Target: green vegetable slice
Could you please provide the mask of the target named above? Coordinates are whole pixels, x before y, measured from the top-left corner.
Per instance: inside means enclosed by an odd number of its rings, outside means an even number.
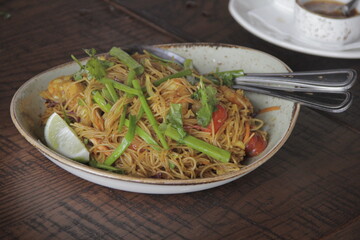
[[[169,148],[166,140],[163,134],[160,132],[158,123],[155,118],[148,104],[146,99],[141,90],[140,82],[136,79],[135,78],[132,82],[133,85],[135,89],[140,91],[140,93],[138,96],[141,103],[142,108],[147,116],[150,123],[159,139],[162,145],[165,149],[168,149]]]
[[[129,146],[133,140],[134,136],[135,136],[136,122],[136,117],[132,115],[130,115],[129,120],[129,124],[128,131],[122,141],[109,157],[104,161],[104,164],[109,166],[113,164],[122,154]]]
[[[161,147],[159,145],[148,133],[138,126],[136,126],[136,128],[135,133],[153,148],[158,151],[162,150],[161,149]],[[125,126],[129,127],[129,120],[125,119],[125,123],[124,121]]]
[[[102,111],[107,113],[108,112],[109,112],[112,106],[108,103],[107,102],[103,96],[101,95],[99,91],[93,91],[93,99],[99,106]]]
[[[181,142],[188,146],[213,158],[219,161],[224,162],[229,162],[231,155],[231,153],[225,150],[212,145],[206,142],[189,135],[188,135],[183,138],[182,137],[174,127],[168,126],[165,132],[165,135],[171,138],[176,141]]]
[[[124,92],[127,93],[135,95],[143,94],[142,93],[141,91],[134,88],[130,87],[126,85],[113,80],[109,78],[103,78],[99,80],[101,83],[105,84],[109,83],[113,84],[114,88],[115,88]]]
[[[114,88],[113,84],[109,83],[106,83],[105,86],[108,92],[113,103],[115,103],[119,98],[119,97],[115,89]]]
[[[128,104],[125,104],[123,108],[123,111],[119,121],[118,129],[119,133],[122,129],[123,128],[126,117],[127,110],[128,106]],[[126,85],[129,86],[133,85],[132,84],[132,81],[135,77],[135,71],[131,69],[130,70],[128,73]],[[134,95],[126,93],[125,96],[126,98],[130,98]]]
[[[135,71],[136,75],[139,75],[143,73],[144,71],[144,67],[140,64],[127,53],[120,48],[116,47],[112,47],[109,53],[112,56],[117,58],[123,63],[130,69],[132,69]]]
[[[122,174],[123,174],[126,172],[122,169],[111,166],[106,165],[96,161],[95,159],[90,159],[89,164],[90,166],[101,169],[117,173]]]

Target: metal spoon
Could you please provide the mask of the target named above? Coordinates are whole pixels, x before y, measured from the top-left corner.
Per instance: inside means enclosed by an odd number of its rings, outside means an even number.
[[[358,4],[358,0],[351,0],[351,1],[346,4],[345,4],[339,8],[342,14],[343,12],[344,16],[349,16],[352,11]]]
[[[284,90],[302,92],[310,90],[314,92],[342,92],[351,88],[355,83],[357,75],[356,71],[352,69],[334,69],[330,70],[306,71],[301,72],[279,73],[249,73],[235,79],[236,84],[257,86],[262,87],[265,83],[268,88],[279,90]]]
[[[356,71],[352,69],[335,69],[333,70],[327,70],[304,72],[280,73],[248,73],[243,76],[236,78],[234,82],[233,88],[237,89],[241,89],[286,99],[296,102],[309,107],[324,111],[336,113],[342,112],[348,109],[352,102],[352,94],[348,91],[353,85],[357,77]],[[161,58],[174,61],[182,65],[186,59],[175,53],[164,49],[151,46],[138,46],[126,49],[129,53],[147,51]]]

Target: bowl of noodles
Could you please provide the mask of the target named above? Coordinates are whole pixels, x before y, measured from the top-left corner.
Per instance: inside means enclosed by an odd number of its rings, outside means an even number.
[[[68,172],[88,181],[111,188],[133,192],[156,194],[171,194],[193,192],[216,187],[235,180],[252,171],[266,162],[282,147],[292,132],[300,109],[299,105],[290,101],[255,93],[231,89],[231,78],[247,72],[290,72],[289,67],[278,59],[266,53],[249,48],[225,44],[195,43],[160,44],[155,46],[166,49],[188,59],[183,65],[168,59],[163,59],[146,51],[128,54],[120,48],[114,47],[108,53],[97,55],[95,50],[85,50],[89,57],[79,60],[72,55],[73,61],[50,69],[35,76],[22,85],[15,94],[12,100],[10,109],[13,122],[24,138],[51,161]],[[44,134],[44,129],[52,115],[58,115],[64,120],[84,146],[86,153],[82,159],[75,159],[68,155],[66,151],[60,152],[50,146]]]

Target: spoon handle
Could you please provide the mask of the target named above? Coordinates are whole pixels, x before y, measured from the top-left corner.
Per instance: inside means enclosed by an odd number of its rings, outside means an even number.
[[[258,87],[248,86],[234,85],[233,88],[238,89],[259,93],[286,99],[296,102],[300,103],[302,105],[327,112],[338,113],[342,112],[346,110],[350,107],[353,98],[351,92],[335,92],[331,93],[327,92],[291,92],[279,90],[270,89]]]
[[[234,80],[236,84],[249,85],[262,85],[267,84],[266,86],[270,88],[277,89],[300,91],[325,91],[338,92],[347,90],[351,88],[354,84],[357,78],[357,74],[355,70],[351,69],[330,69],[332,70],[309,71],[304,72],[282,73],[253,73],[245,74],[245,76],[238,77]],[[296,87],[296,90],[293,88]]]
[[[291,100],[306,106],[325,111],[335,113],[342,112],[349,108],[352,102],[352,95],[348,91],[355,82],[357,75],[356,71],[352,69],[338,69],[334,70],[313,71],[290,73],[254,73],[239,77],[235,79],[233,88],[236,88]],[[180,64],[184,64],[185,58],[168,50],[151,46],[135,46],[126,50],[129,52],[141,52],[145,50],[161,58],[174,61]]]

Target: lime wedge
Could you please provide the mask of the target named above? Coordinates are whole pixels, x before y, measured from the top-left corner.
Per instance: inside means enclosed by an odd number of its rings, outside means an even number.
[[[76,134],[74,130],[56,113],[53,113],[49,118],[45,126],[44,134],[45,140],[48,146],[55,151],[71,159],[83,162],[89,162],[89,152],[83,143]]]

